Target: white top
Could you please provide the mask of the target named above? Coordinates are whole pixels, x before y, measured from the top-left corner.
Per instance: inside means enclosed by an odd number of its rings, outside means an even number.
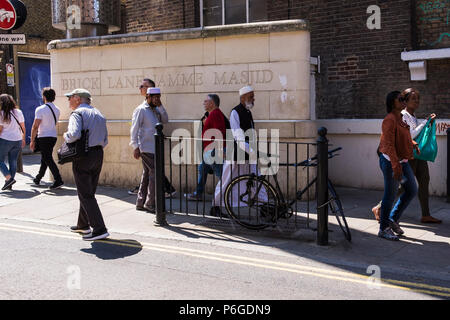
[[[420,125],[418,120],[415,116],[410,114],[405,107],[405,109],[401,111],[401,112],[403,116],[403,121],[410,126],[410,132],[412,139],[415,139],[417,136],[421,131],[426,124],[427,120],[422,121]]]
[[[155,127],[158,122],[164,123],[162,124],[168,123],[168,115],[163,105],[152,109],[148,103],[145,101],[134,110],[132,118],[132,125],[130,131],[130,135],[131,139],[130,144],[134,149],[139,148],[141,152],[155,154],[155,143],[154,134],[157,132]]]
[[[3,129],[0,134],[0,138],[5,140],[12,141],[18,141],[22,140],[23,134],[21,128],[12,115],[9,123],[4,122],[3,117],[3,111],[0,111],[0,124],[3,128]],[[13,111],[14,115],[20,123],[24,123],[24,117],[22,111],[18,109],[14,109]]]
[[[38,107],[35,111],[35,119],[40,119],[41,121],[38,130],[38,137],[42,138],[43,137],[57,137],[56,124],[59,119],[60,114],[60,110],[57,106],[52,103],[47,103],[52,109],[54,113],[56,118],[56,122],[55,124],[55,119],[49,107],[45,104]]]

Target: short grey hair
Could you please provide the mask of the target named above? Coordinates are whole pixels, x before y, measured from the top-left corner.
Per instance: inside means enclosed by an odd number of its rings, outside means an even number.
[[[216,107],[219,107],[220,105],[220,99],[218,95],[216,94],[208,94],[208,96],[213,102]]]

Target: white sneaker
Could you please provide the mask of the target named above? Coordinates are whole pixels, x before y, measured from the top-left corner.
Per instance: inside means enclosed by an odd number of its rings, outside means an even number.
[[[106,232],[99,234],[94,234],[93,232],[87,235],[83,236],[83,240],[86,241],[91,241],[103,239],[108,237],[110,233]]]

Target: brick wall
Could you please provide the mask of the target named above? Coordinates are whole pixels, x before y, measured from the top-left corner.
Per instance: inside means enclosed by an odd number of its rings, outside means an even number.
[[[127,33],[185,28],[191,28],[199,25],[198,14],[198,1],[192,0],[157,0],[147,1],[123,0],[122,2],[125,6],[126,10],[125,19]]]
[[[450,47],[450,0],[415,0],[415,13],[414,18],[415,22],[416,42],[416,47],[419,49],[433,49]]]

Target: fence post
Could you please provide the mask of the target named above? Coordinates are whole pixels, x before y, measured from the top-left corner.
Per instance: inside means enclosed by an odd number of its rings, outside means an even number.
[[[447,202],[449,202],[450,204],[450,128],[448,128],[446,132],[447,132]]]
[[[317,245],[328,245],[328,203],[327,205],[328,197],[328,141],[326,137],[327,131],[326,127],[321,127],[318,131],[319,136],[317,142],[317,153],[318,157],[317,176],[317,185],[316,183],[317,191]]]
[[[165,199],[163,181],[165,172],[164,167],[164,141],[163,126],[161,123],[157,123],[155,127],[157,132],[154,134],[155,140],[155,192],[156,216],[155,225],[162,226],[168,225],[166,220],[165,203]]]

